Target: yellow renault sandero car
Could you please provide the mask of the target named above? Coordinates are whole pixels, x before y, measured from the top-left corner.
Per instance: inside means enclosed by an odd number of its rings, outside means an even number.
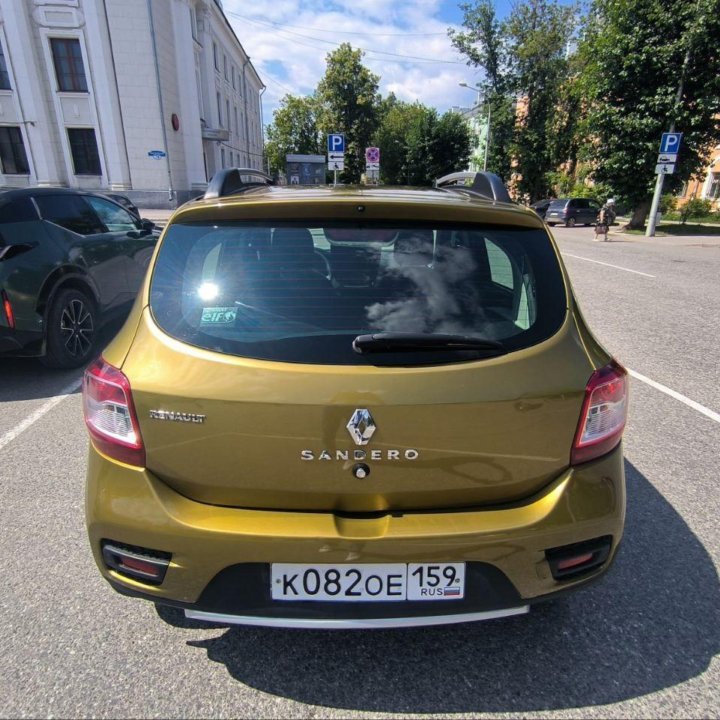
[[[489,174],[456,173],[438,181],[435,188],[277,187],[255,171],[232,169],[216,174],[204,198],[179,208],[162,234],[143,287],[125,327],[84,375],[84,413],[91,438],[86,507],[90,544],[101,573],[118,592],[182,608],[188,617],[218,622],[305,628],[371,628],[455,623],[524,613],[536,601],[582,586],[606,572],[620,543],[626,507],[621,438],[629,399],[626,372],[595,340],[580,314],[554,240],[535,213],[512,204],[499,178]]]

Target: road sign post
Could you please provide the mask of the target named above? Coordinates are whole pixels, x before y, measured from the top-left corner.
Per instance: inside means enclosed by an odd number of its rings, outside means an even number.
[[[674,133],[674,123],[670,131],[662,135],[655,172],[657,176],[655,189],[646,230],[646,237],[652,237],[655,235],[657,215],[664,182],[665,175],[674,173],[675,168],[675,164],[682,140],[682,133]]]
[[[337,172],[344,170],[345,137],[344,133],[333,133],[328,135],[327,140],[328,168],[334,171],[334,185],[337,185]]]

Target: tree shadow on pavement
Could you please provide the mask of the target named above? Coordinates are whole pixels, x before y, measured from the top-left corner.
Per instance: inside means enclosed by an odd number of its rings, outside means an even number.
[[[205,650],[212,661],[224,664],[235,679],[258,690],[313,705],[387,713],[521,712],[609,704],[668,688],[701,674],[720,650],[720,598],[718,576],[710,556],[683,520],[642,474],[626,461],[628,500],[626,532],[614,567],[602,581],[562,600],[534,606],[529,615],[509,619],[436,628],[376,631],[313,631],[234,627],[218,637],[187,643]]]

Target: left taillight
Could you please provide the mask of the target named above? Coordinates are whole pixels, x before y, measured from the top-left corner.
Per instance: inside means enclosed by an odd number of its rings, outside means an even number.
[[[15,326],[15,320],[13,311],[11,303],[5,291],[3,289],[0,293],[0,298],[2,302],[3,309],[8,327],[14,330]]]
[[[145,467],[145,451],[135,410],[129,381],[121,371],[99,358],[85,370],[83,385],[83,402],[85,422],[94,444],[104,454],[123,463],[141,467]]]
[[[587,383],[585,396],[571,454],[570,464],[574,465],[590,461],[609,452],[619,444],[626,423],[628,406],[628,393],[627,370],[613,360],[610,364],[594,372]]]

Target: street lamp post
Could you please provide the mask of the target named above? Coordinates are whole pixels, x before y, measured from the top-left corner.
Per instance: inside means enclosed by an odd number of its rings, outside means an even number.
[[[488,153],[491,135],[491,107],[489,103],[487,105],[488,110],[487,115],[487,125],[485,143],[483,165],[483,171],[487,170]],[[460,82],[458,85],[477,92],[477,98],[475,107],[479,108],[481,100],[481,90],[479,85],[471,86],[464,82]]]

